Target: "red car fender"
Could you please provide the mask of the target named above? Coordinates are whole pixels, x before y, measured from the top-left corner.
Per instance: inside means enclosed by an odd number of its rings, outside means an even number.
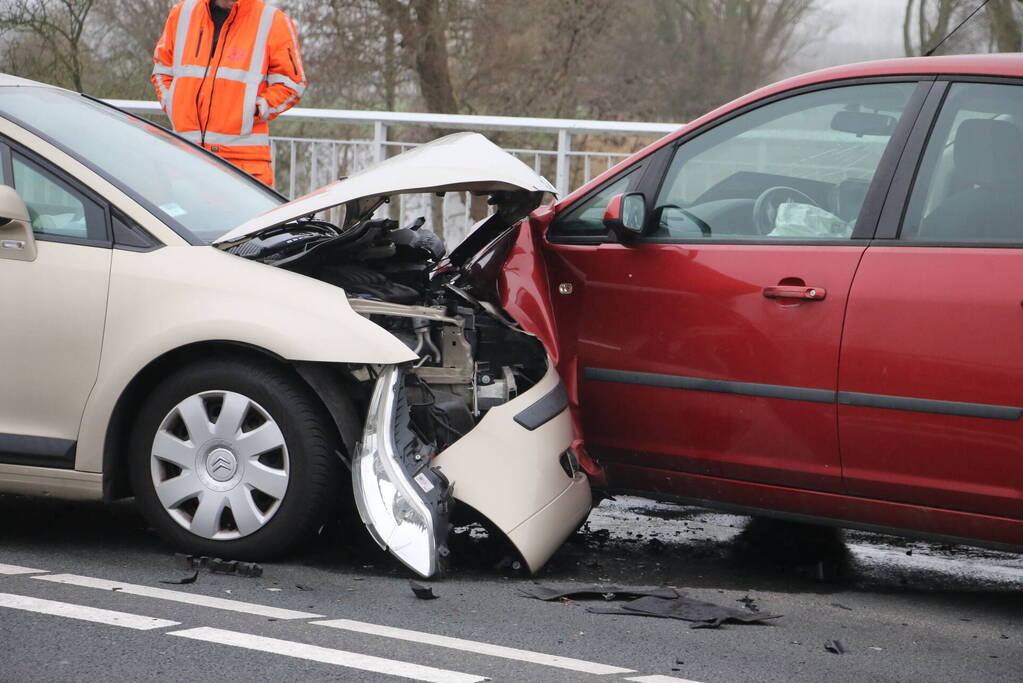
[[[595,487],[606,487],[607,481],[605,470],[588,456],[582,436],[575,357],[561,357],[557,333],[557,325],[550,299],[551,291],[542,254],[542,239],[554,215],[553,206],[544,206],[519,223],[516,241],[505,263],[498,285],[502,308],[527,331],[538,338],[557,367],[569,397],[569,405],[576,437],[572,445],[582,469]]]

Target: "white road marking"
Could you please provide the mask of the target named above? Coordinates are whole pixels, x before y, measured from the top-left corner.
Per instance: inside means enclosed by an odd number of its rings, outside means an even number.
[[[238,647],[372,672],[404,677],[415,680],[437,683],[472,683],[489,680],[481,676],[442,669],[291,641],[208,627],[201,627],[169,632],[170,635]]]
[[[0,563],[0,574],[5,575],[13,575],[46,573],[48,571],[23,567],[15,565],[4,564]]]
[[[111,591],[115,590],[121,593],[153,598],[272,618],[281,619],[305,619],[322,618],[322,615],[209,596],[199,594],[94,578],[69,574],[54,574],[56,575],[35,576],[31,578],[52,582]]]
[[[622,668],[581,660],[512,648],[498,645],[386,626],[344,619],[312,622],[312,624],[430,645],[526,662],[598,675],[632,673],[633,669]]]
[[[74,604],[4,593],[0,593],[0,607],[4,607],[26,611],[140,630],[150,630],[180,625],[179,622]]]
[[[675,677],[662,675],[649,675],[623,679],[627,681],[634,681],[640,683],[699,683],[688,679],[683,679]]]

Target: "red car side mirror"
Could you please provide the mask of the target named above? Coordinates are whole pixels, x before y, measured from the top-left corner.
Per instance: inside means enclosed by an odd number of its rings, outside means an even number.
[[[647,216],[647,211],[645,197],[642,193],[631,193],[615,195],[610,201],[603,216],[603,224],[623,242],[633,240],[643,234]]]

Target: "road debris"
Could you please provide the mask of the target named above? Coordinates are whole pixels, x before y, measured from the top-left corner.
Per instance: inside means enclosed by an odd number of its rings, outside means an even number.
[[[627,599],[649,596],[671,599],[679,595],[674,589],[646,587],[642,588],[624,588],[612,585],[604,585],[568,586],[557,588],[534,584],[518,588],[518,593],[524,597],[529,597],[544,601],[558,600],[562,598],[583,599],[603,598],[604,600]]]
[[[180,585],[187,584],[191,584],[196,582],[199,572],[200,571],[196,570],[191,575],[178,579],[160,580],[160,583],[169,584]]]
[[[257,578],[263,575],[263,567],[256,563],[241,562],[213,557],[188,555],[176,552],[175,556],[176,564],[181,568],[187,570],[200,570],[204,569],[216,574],[230,574],[253,578]]]
[[[677,619],[692,622],[690,628],[717,628],[726,622],[743,623],[760,623],[766,620],[779,618],[779,615],[741,610],[693,599],[678,593],[674,598],[668,599],[650,596],[637,599],[615,607],[593,606],[586,608],[590,612],[600,614],[608,614],[642,616]]]
[[[756,603],[755,599],[748,595],[746,595],[736,600],[741,603],[742,603],[745,608],[746,609],[752,612],[760,612],[759,608]]]
[[[829,652],[840,655],[845,654],[847,650],[841,640],[827,640],[824,644],[824,649]]]
[[[417,598],[423,600],[431,600],[436,599],[439,597],[433,593],[432,587],[424,586],[413,580],[409,580],[409,584],[411,589]]]
[[[717,628],[726,622],[747,623],[761,623],[766,620],[778,618],[782,615],[763,613],[754,605],[755,612],[748,607],[754,601],[748,596],[747,608],[742,610],[693,599],[674,588],[625,588],[607,585],[553,588],[535,584],[517,588],[520,595],[545,601],[576,599],[630,600],[622,604],[589,606],[586,610],[592,613],[631,616],[647,616],[677,619],[692,622],[691,628]]]

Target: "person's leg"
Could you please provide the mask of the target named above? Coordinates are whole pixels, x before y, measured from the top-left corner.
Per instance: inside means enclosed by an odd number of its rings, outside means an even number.
[[[271,164],[267,161],[229,159],[227,160],[242,170],[251,175],[270,187],[274,187],[274,178]]]

